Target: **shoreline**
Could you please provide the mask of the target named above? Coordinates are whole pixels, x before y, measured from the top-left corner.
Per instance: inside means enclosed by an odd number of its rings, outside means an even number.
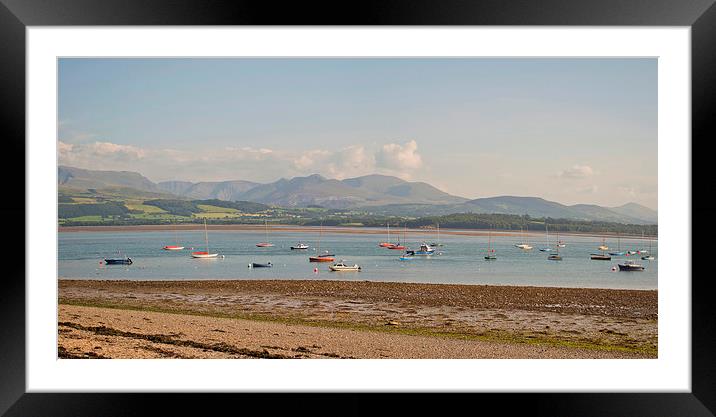
[[[304,354],[308,357],[320,357],[296,349],[302,346],[330,346],[331,357],[453,357],[546,358],[657,357],[658,295],[657,290],[621,290],[443,284],[414,284],[359,281],[238,280],[226,281],[118,281],[62,279],[58,281],[58,293],[60,333],[59,348],[67,349],[81,348],[83,339],[89,339],[104,352],[115,351],[110,357],[133,357],[132,351],[116,351],[126,342],[145,343],[149,340],[162,340],[166,349],[169,338],[148,337],[158,329],[143,325],[145,320],[161,320],[176,329],[185,329],[187,323],[202,321],[204,328],[189,339],[179,337],[181,348],[192,350],[175,353],[184,357],[205,357],[190,346],[213,350],[197,343],[207,338],[230,337],[234,352],[266,352],[270,355]],[[235,327],[240,334],[248,329],[245,339],[221,326]],[[271,349],[264,346],[288,346],[299,344],[287,350]],[[378,351],[372,343],[375,338],[381,341]],[[132,316],[132,327],[121,327]],[[347,338],[357,344],[338,342]],[[408,348],[417,343],[424,348]],[[272,333],[267,328],[282,328]],[[405,348],[395,350],[396,343]]]
[[[74,226],[58,226],[58,232],[68,233],[85,232],[114,232],[137,231],[141,232],[150,231],[200,231],[204,229],[203,224],[195,224],[138,225]],[[513,230],[467,229],[440,228],[440,233],[446,235],[469,236],[487,236],[491,233],[495,236],[523,236],[521,232]],[[334,226],[323,226],[323,234],[363,234],[386,235],[386,230],[378,227]],[[573,232],[560,232],[561,236],[604,237],[609,238],[618,236],[625,239],[658,241],[658,236],[641,236],[611,233]],[[249,232],[265,230],[264,225],[242,224],[208,225],[208,230],[221,231],[244,231]],[[303,232],[318,233],[320,226],[302,226],[277,224],[270,227],[271,231],[290,232]],[[436,235],[436,228],[419,228],[417,229],[406,229],[410,234]],[[541,236],[545,233],[528,231],[523,235],[532,236]]]

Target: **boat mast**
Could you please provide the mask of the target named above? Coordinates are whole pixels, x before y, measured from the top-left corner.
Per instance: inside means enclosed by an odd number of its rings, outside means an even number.
[[[177,247],[178,245],[178,235],[176,227],[174,230],[175,237],[175,241]]]
[[[549,235],[548,230],[548,224],[546,220],[545,220],[546,238],[547,243],[547,247],[551,246],[550,245]]]
[[[265,241],[266,243],[270,242],[268,240],[268,233],[267,220],[265,220]]]
[[[319,238],[317,244],[317,248],[316,252],[318,257],[320,254],[320,242],[322,234],[322,222],[321,220],[319,234]]]
[[[206,218],[204,219],[205,229],[205,235],[206,251],[208,255],[209,253],[208,236],[208,231],[207,227]]]

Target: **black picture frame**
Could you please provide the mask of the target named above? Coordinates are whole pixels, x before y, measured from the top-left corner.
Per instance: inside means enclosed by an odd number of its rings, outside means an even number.
[[[445,0],[437,2],[410,0],[388,0],[376,2],[287,2],[180,0],[127,1],[115,0],[0,0],[0,94],[3,103],[0,119],[5,167],[14,167],[12,173],[25,172],[24,160],[16,156],[25,152],[25,30],[28,26],[119,25],[521,25],[616,26],[686,26],[691,28],[692,90],[692,155],[706,158],[716,109],[716,7],[713,0],[569,0],[499,0],[479,1]],[[439,409],[442,414],[458,411],[466,402],[464,397],[437,400],[431,395],[392,396],[383,405],[377,406],[372,399],[386,399],[383,394],[372,395],[344,393],[324,395],[319,406],[306,395],[292,394],[282,402],[263,394],[248,397],[230,394],[25,393],[25,264],[16,260],[5,267],[15,267],[2,276],[0,297],[0,414],[8,416],[87,416],[156,414],[160,410],[165,415],[192,413],[205,416],[228,407],[232,415],[259,405],[272,414],[282,407],[293,414],[308,410],[312,414],[362,415],[376,411],[405,413],[415,410]],[[690,393],[515,393],[470,395],[467,400],[472,410],[499,410],[500,414],[595,416],[712,416],[716,410],[716,331],[708,274],[697,275],[692,273],[692,389]],[[694,159],[692,167],[693,189],[709,189],[709,163],[699,164]],[[693,192],[692,219],[714,213],[714,204]],[[5,190],[14,202],[25,201],[25,184],[12,177]],[[23,207],[2,205],[3,218],[28,220]],[[25,236],[24,231],[13,231],[11,236]],[[694,235],[693,247],[698,246]]]

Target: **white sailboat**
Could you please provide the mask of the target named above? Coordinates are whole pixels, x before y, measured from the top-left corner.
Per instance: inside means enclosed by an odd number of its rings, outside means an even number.
[[[546,246],[539,249],[542,252],[547,252],[551,251],[550,245],[549,242],[549,238],[548,225],[545,221],[546,238],[546,242],[547,242]]]
[[[178,243],[178,237],[176,228],[174,229],[175,239],[175,245],[167,245],[163,247],[163,250],[167,250],[171,251],[182,250],[184,249],[184,246],[180,246]]]
[[[267,220],[265,220],[265,228],[266,238],[264,242],[257,243],[256,246],[259,247],[272,247],[275,245],[268,241],[268,231]]]
[[[524,231],[521,227],[522,235],[522,243],[514,245],[516,247],[525,250],[529,250],[533,249],[533,247],[526,243],[525,244]]]
[[[209,249],[208,240],[208,231],[207,227],[206,218],[204,220],[205,231],[205,235],[206,251],[196,251],[191,254],[193,258],[216,258],[218,255],[218,253],[210,253]]]
[[[655,259],[653,255],[651,255],[652,247],[652,239],[649,239],[649,250],[647,251],[640,251],[646,256],[642,256],[641,259],[644,260],[648,260],[650,261]]]
[[[442,247],[443,245],[440,240],[440,232],[439,223],[436,223],[437,233],[437,242],[432,243],[431,246],[436,247]]]
[[[483,258],[486,260],[496,260],[497,258],[495,252],[495,251],[491,246],[491,231],[489,232],[488,241],[488,247],[486,256]]]

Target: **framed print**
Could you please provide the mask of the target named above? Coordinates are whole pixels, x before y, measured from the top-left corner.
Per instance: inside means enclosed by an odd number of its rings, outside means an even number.
[[[207,401],[232,404],[239,393],[299,393],[329,392],[355,414],[371,409],[363,393],[458,392],[505,409],[548,415],[714,415],[714,341],[707,276],[691,272],[704,245],[693,239],[692,222],[711,207],[691,200],[709,175],[691,157],[695,143],[702,147],[713,109],[715,7],[709,1],[646,7],[632,2],[544,4],[537,10],[523,4],[393,3],[332,17],[293,7],[275,11],[250,1],[207,8],[198,2],[141,4],[5,1],[0,13],[7,63],[2,70],[7,155],[25,154],[25,189],[9,178],[14,201],[25,195],[25,211],[10,203],[5,217],[25,219],[25,264],[7,278],[2,297],[3,387],[0,408],[7,415],[99,415],[122,409],[129,415],[159,403],[163,412],[195,410]],[[241,401],[267,402],[261,394]]]

